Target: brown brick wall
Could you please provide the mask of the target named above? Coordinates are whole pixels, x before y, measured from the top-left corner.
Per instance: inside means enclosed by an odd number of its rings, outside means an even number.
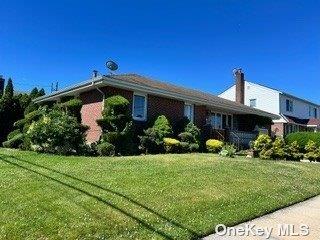
[[[89,130],[87,132],[87,141],[92,143],[100,139],[101,133],[101,129],[96,122],[96,120],[102,118],[101,113],[103,108],[102,97],[101,93],[97,90],[92,90],[81,94],[80,97],[83,102],[83,106],[81,110],[82,120],[82,124],[89,126]],[[147,102],[147,120],[151,123],[160,115],[165,115],[173,126],[184,117],[184,102],[182,101],[152,95],[148,95]],[[104,87],[100,89],[105,93],[106,97],[109,97],[115,95],[120,95],[128,99],[131,104],[130,111],[132,111],[132,107],[133,93],[132,91],[111,87]],[[195,106],[194,111],[194,121],[197,126],[202,128],[205,123],[207,110],[205,106]],[[146,123],[136,121],[136,124],[138,128],[146,127]]]
[[[80,94],[80,99],[84,102],[81,110],[82,120],[82,124],[86,125],[90,128],[87,132],[87,136],[86,138],[88,142],[93,142],[98,141],[101,135],[101,129],[96,122],[96,120],[102,117],[101,113],[103,108],[103,102],[102,94],[97,90],[93,90]],[[109,97],[115,95],[120,95],[126,97],[132,104],[132,96],[133,92],[131,91],[116,88],[107,86],[100,89],[105,93],[106,97]],[[132,109],[130,105],[130,111]]]
[[[284,136],[284,128],[285,124],[283,123],[274,123],[271,127],[271,135],[274,136]]]
[[[82,100],[83,104],[81,111],[82,120],[82,124],[86,125],[89,127],[86,138],[88,142],[94,142],[98,140],[101,134],[101,129],[96,122],[96,120],[101,118],[102,106],[102,98],[103,100],[101,93],[96,90],[93,90],[80,94],[80,99]]]
[[[202,105],[198,106],[195,105],[194,108],[194,123],[197,127],[202,128],[206,123],[207,114],[207,110],[206,106]]]
[[[184,102],[182,101],[166,98],[160,97],[158,96],[148,95],[147,106],[148,104],[147,113],[148,121],[152,121],[156,119],[159,115],[164,115],[168,118],[172,125],[173,125],[183,118],[184,114]]]

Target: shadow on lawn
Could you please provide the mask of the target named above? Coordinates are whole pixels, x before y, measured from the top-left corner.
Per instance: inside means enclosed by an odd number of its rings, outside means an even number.
[[[0,155],[0,159],[5,162],[13,165],[20,168],[30,171],[39,175],[80,192],[101,202],[117,210],[123,214],[131,218],[148,229],[155,232],[163,237],[167,239],[175,239],[163,231],[162,231],[155,228],[146,221],[140,218],[135,216],[128,212],[122,209],[116,205],[110,202],[105,200],[99,196],[93,194],[70,184],[57,179],[17,163],[5,159],[5,157],[9,157],[21,162],[23,162],[36,167],[42,168],[47,170],[64,176],[72,179],[89,185],[94,187],[108,192],[122,198],[139,207],[155,215],[159,218],[166,221],[174,226],[186,231],[190,234],[192,239],[197,239],[201,236],[198,233],[167,217],[144,205],[129,197],[123,194],[107,188],[101,186],[86,180],[81,179],[77,177],[47,167],[42,165],[25,160],[16,157],[12,155]]]

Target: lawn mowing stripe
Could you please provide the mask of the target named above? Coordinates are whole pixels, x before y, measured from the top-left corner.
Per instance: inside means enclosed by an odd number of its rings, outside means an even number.
[[[0,159],[7,163],[11,164],[15,166],[34,173],[51,180],[75,190],[95,199],[111,207],[125,215],[131,218],[151,231],[153,231],[158,234],[167,239],[174,239],[173,237],[162,231],[154,227],[150,224],[144,220],[138,217],[134,216],[130,213],[122,209],[109,201],[104,200],[102,197],[98,196],[80,188],[74,186],[70,184],[37,171],[27,167],[11,161],[4,159],[0,155]],[[18,161],[24,162],[37,167],[45,169],[49,171],[54,172],[73,179],[93,186],[102,190],[107,191],[115,195],[121,196],[130,202],[135,204],[150,212],[155,215],[163,221],[166,221],[176,226],[183,230],[187,231],[192,238],[198,238],[199,234],[166,217],[143,205],[135,201],[120,193],[107,189],[95,184],[85,180],[83,180],[68,174],[62,173],[53,169],[47,168],[47,167],[24,160],[19,159],[13,156],[9,156]]]

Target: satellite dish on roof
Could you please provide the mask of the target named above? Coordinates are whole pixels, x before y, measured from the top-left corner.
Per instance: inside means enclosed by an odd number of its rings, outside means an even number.
[[[110,60],[106,62],[106,67],[111,71],[116,71],[118,68],[118,66],[114,61]]]

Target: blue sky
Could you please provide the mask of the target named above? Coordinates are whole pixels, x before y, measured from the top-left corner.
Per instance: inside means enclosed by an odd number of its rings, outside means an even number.
[[[271,86],[319,103],[320,55],[320,1],[234,1],[230,0],[212,1],[131,1],[67,1],[12,1],[2,0],[0,7],[0,74],[13,77],[16,88],[26,90],[34,86],[46,87],[47,92],[52,82],[59,81],[60,86],[64,87],[88,79],[93,69],[98,69],[102,74],[107,72],[104,64],[107,59],[114,59],[119,65],[119,73],[136,73],[157,79],[217,94],[233,83],[232,68],[242,67],[248,80]]]

